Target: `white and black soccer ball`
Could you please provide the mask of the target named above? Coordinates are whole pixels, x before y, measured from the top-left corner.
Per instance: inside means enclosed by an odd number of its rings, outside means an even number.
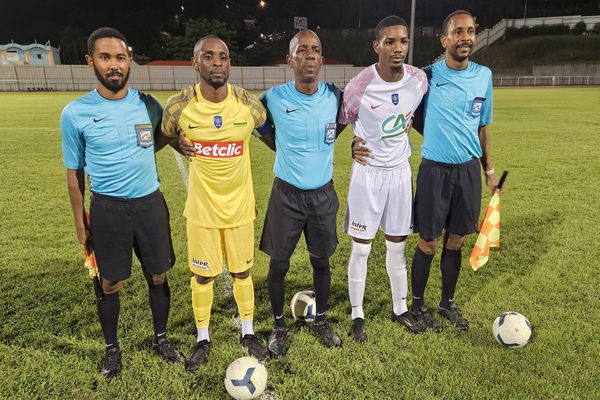
[[[267,381],[267,371],[264,365],[259,363],[257,359],[253,357],[242,357],[233,361],[228,367],[226,371],[226,375],[224,381],[227,392],[235,399],[252,399],[261,395],[265,389]]]
[[[516,312],[511,311],[501,313],[495,320],[493,324],[493,335],[500,344],[506,348],[517,348],[525,346],[529,341],[532,335],[532,327],[528,319],[524,316]]]
[[[305,322],[313,322],[315,318],[316,314],[316,306],[315,293],[309,290],[305,290],[297,293],[293,296],[290,305],[293,317],[298,320]]]

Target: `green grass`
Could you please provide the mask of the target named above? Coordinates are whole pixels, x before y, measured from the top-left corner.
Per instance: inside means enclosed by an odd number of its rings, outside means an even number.
[[[365,304],[369,342],[360,346],[345,337],[350,323],[345,275],[350,240],[341,232],[349,172],[349,131],[340,138],[336,148],[335,179],[341,206],[338,221],[340,244],[332,260],[333,267],[330,320],[344,339],[343,349],[323,349],[306,325],[290,324],[290,352],[285,358],[267,362],[269,398],[301,399],[306,398],[383,398],[496,399],[600,398],[598,357],[600,350],[598,324],[600,317],[598,250],[600,159],[599,89],[586,89],[502,89],[496,91],[495,123],[491,126],[495,169],[510,171],[502,201],[502,248],[494,250],[489,263],[476,274],[467,267],[468,250],[463,253],[463,270],[455,298],[473,327],[467,334],[444,325],[444,333],[413,336],[389,321],[391,305],[388,280],[384,264],[385,248],[379,235],[371,253]],[[63,107],[81,93],[0,94],[0,104],[0,398],[66,398],[89,399],[126,398],[227,398],[222,379],[228,363],[244,354],[237,342],[236,307],[218,279],[211,328],[213,347],[209,363],[194,374],[185,372],[182,365],[166,365],[154,355],[150,346],[152,331],[145,284],[138,265],[122,292],[122,310],[119,331],[124,363],[123,376],[108,383],[96,371],[104,347],[94,308],[92,286],[82,270],[82,259],[73,227],[60,150],[59,116]],[[182,210],[185,198],[183,184],[170,149],[157,154],[162,187],[171,211],[173,235],[178,261],[171,273],[172,301],[169,329],[171,337],[187,355],[195,341],[185,249],[186,241]],[[491,335],[491,325],[498,312],[516,310],[529,318],[534,328],[534,340],[522,350],[504,350]],[[253,138],[252,158],[258,211],[255,235],[259,238],[271,184],[273,154]],[[267,258],[258,251],[253,273],[256,290],[256,331],[264,341],[270,332],[271,318],[266,286]],[[296,291],[311,287],[311,272],[304,243],[298,245],[287,282],[287,300]],[[426,295],[430,305],[436,305],[440,290],[440,276],[436,257]],[[414,135],[413,171],[418,166],[421,137]],[[409,263],[415,248],[415,236],[408,241]],[[466,248],[470,250],[476,238],[468,237]],[[163,103],[169,93],[156,94]]]

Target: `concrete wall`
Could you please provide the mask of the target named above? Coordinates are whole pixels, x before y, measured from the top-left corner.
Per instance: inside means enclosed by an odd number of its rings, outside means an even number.
[[[88,91],[96,86],[96,77],[88,66],[53,65],[55,66],[0,66],[0,91]],[[535,66],[533,76],[494,76],[494,86],[543,86],[600,85],[600,64],[576,65]],[[189,67],[155,66],[151,67],[133,66],[130,77],[130,85],[140,90],[163,90],[174,91],[195,83],[199,80],[195,71]],[[288,66],[282,67],[232,67],[229,81],[247,89],[263,90],[293,80],[292,72]],[[332,83],[343,89],[352,77],[361,71],[363,67],[343,67],[327,66],[322,68],[320,75],[322,81]]]
[[[0,91],[17,91],[40,90],[65,91],[84,91],[92,89],[96,83],[96,78],[93,72],[88,66],[78,65],[27,66],[0,66]],[[130,85],[141,90],[178,90],[186,86],[192,85],[198,81],[197,73],[190,67],[180,67],[158,66],[147,67],[143,66],[132,66],[130,78]],[[247,89],[257,89],[261,90],[293,80],[293,75],[291,69],[287,67],[232,67],[229,81]],[[333,83],[342,89],[363,67],[324,66],[321,70],[320,79],[327,82]]]

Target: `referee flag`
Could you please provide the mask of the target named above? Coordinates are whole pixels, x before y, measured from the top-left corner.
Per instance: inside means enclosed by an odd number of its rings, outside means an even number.
[[[493,247],[498,248],[500,244],[500,191],[508,173],[507,171],[504,171],[501,177],[496,190],[489,203],[479,229],[479,235],[470,256],[470,264],[472,269],[476,271],[482,266],[486,264],[489,258],[490,250]]]

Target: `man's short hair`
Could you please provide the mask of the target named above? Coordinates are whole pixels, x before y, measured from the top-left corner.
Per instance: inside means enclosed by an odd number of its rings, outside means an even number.
[[[313,31],[309,29],[303,29],[305,30],[301,30],[295,34],[292,38],[289,43],[288,54],[292,55],[292,54],[297,46],[299,36],[302,35],[309,33],[314,35],[319,41],[322,47],[322,45],[321,41],[318,35]]]
[[[219,37],[215,35],[207,35],[202,37],[195,43],[193,51],[193,56],[196,57],[201,48],[203,42],[208,39],[216,39],[222,41],[224,44],[225,42]]]
[[[384,29],[391,26],[404,26],[408,31],[408,25],[404,19],[400,17],[395,15],[391,15],[384,18],[378,23],[375,29],[375,40],[379,41],[381,38]]]
[[[110,27],[104,27],[97,29],[93,32],[90,35],[87,42],[87,50],[89,55],[93,55],[94,47],[95,47],[95,43],[98,39],[107,38],[114,38],[122,40],[129,52],[129,45],[126,38],[122,33],[115,29]]]
[[[459,15],[466,15],[470,16],[474,19],[475,19],[473,15],[468,11],[464,10],[456,10],[447,16],[444,20],[442,24],[442,35],[446,35],[448,34],[447,30],[451,21],[452,17]]]

